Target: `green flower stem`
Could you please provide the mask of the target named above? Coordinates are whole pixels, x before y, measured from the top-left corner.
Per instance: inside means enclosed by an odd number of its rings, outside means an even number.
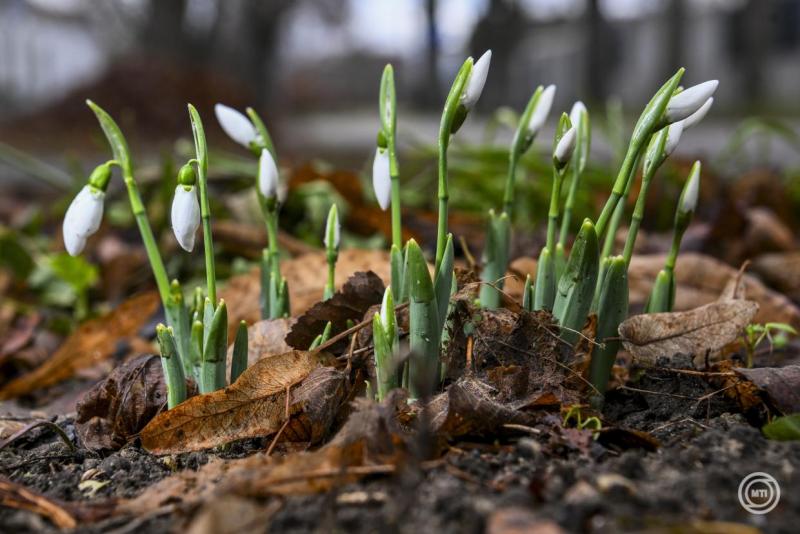
[[[630,224],[623,253],[626,265],[629,266],[631,261],[636,238],[643,219],[647,193],[651,182],[658,168],[654,165],[648,167],[643,174],[641,186]]]
[[[399,175],[395,150],[394,145],[393,136],[391,136],[389,144],[390,170],[391,186],[391,213],[392,235],[392,244],[402,249],[402,230],[401,215],[400,194]]]
[[[519,155],[513,147],[509,156],[509,161],[508,172],[504,192],[502,212],[506,214],[510,217],[512,213],[514,200],[514,187],[518,165]]]
[[[571,165],[572,176],[570,186],[565,203],[558,242],[562,248],[566,246],[567,235],[571,224],[571,219],[578,187],[581,179],[581,171],[578,165]]]
[[[335,291],[335,272],[336,260],[335,255],[332,259],[330,254],[328,254],[328,272],[327,281],[324,290],[323,300],[328,300],[334,295]]]
[[[187,395],[184,372],[178,352],[176,342],[172,328],[159,324],[156,329],[161,355],[161,360],[165,376],[167,380],[167,386],[168,408],[171,409],[185,400]]]
[[[379,109],[383,136],[385,137],[389,156],[391,187],[391,212],[392,234],[392,244],[402,249],[402,237],[401,214],[399,179],[399,168],[396,149],[396,97],[393,68],[391,64],[387,64],[384,69],[380,83],[379,100]]]
[[[207,285],[207,295],[212,302],[216,302],[216,282],[213,241],[211,232],[210,215],[207,181],[208,159],[207,145],[201,118],[193,105],[187,104],[191,120],[196,152],[197,162],[198,186],[200,194],[200,206],[203,231],[204,250]]]
[[[618,200],[613,212],[606,235],[604,240],[600,258],[607,258],[612,255],[618,229],[621,223],[625,210],[625,201],[630,193],[635,177],[636,172],[641,155],[637,155],[632,166],[629,168],[629,172],[624,191]],[[598,229],[598,236],[602,235]]]
[[[547,237],[546,245],[549,251],[555,251],[556,239],[556,231],[558,227],[559,207],[559,203],[561,194],[561,190],[565,173],[554,168],[553,173],[553,187],[551,191],[551,196],[548,216]]]

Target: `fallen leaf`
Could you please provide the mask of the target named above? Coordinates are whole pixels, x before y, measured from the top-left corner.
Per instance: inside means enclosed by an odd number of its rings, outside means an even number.
[[[637,359],[654,365],[658,358],[670,359],[678,355],[693,357],[703,357],[716,352],[737,339],[746,325],[750,323],[758,310],[758,306],[755,302],[743,300],[726,300],[705,305],[690,311],[649,314],[633,316],[623,322],[619,328],[625,348]]]
[[[60,529],[74,529],[77,525],[77,519],[59,503],[35,492],[23,486],[10,481],[4,477],[0,477],[0,505],[11,508],[25,510],[45,517]]]
[[[792,365],[778,368],[734,368],[735,372],[749,380],[765,393],[771,404],[785,415],[800,412],[800,365]]]
[[[160,413],[141,431],[142,446],[152,453],[159,455],[208,449],[234,440],[252,437],[267,436],[277,431],[285,420],[286,390],[302,381],[320,364],[316,354],[302,351],[293,351],[260,360],[246,370],[235,383],[223,389],[191,398],[170,410]],[[303,406],[290,404],[290,416],[298,412]]]
[[[157,292],[146,292],[131,298],[104,316],[88,321],[72,334],[50,358],[31,372],[13,380],[0,389],[0,401],[27,394],[35,390],[51,386],[71,377],[79,370],[89,368],[108,358],[118,350],[119,345],[136,334],[158,308],[159,298]]]
[[[141,430],[158,412],[163,406],[166,400],[166,389],[160,355],[142,355],[114,369],[106,379],[92,387],[77,404],[76,431],[85,447],[94,450],[115,450],[120,448]]]
[[[259,321],[248,327],[248,367],[253,365],[258,361],[263,358],[288,352],[293,349],[285,343],[285,338],[295,321],[293,318],[284,318],[280,319],[268,319]],[[230,345],[227,356],[228,360],[228,371],[230,371],[230,365],[232,356],[233,344]]]
[[[752,263],[752,269],[771,286],[779,290],[796,301],[800,299],[800,251],[793,251],[791,252],[785,252],[764,254],[755,258]]]
[[[261,532],[266,531],[273,515],[282,507],[282,503],[275,500],[262,504],[250,499],[227,495],[210,502],[206,505],[199,508],[198,512],[186,530],[187,534],[237,534],[251,532]]]
[[[348,328],[348,321],[359,322],[363,319],[366,312],[371,306],[381,303],[385,287],[383,282],[374,272],[357,272],[351,276],[341,289],[334,294],[330,299],[317,303],[303,315],[299,317],[286,338],[286,343],[299,350],[307,350],[316,336],[321,334],[328,322],[332,323],[332,333],[338,333]],[[331,352],[337,352],[343,350],[346,345],[347,341],[343,340],[330,348]]]
[[[13,435],[20,430],[26,427],[28,423],[19,420],[11,419],[0,419],[0,440],[5,439]]]

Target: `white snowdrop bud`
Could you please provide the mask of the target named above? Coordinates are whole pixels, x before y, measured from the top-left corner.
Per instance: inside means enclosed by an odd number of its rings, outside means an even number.
[[[572,125],[577,127],[583,113],[588,113],[586,106],[580,101],[576,101],[573,105],[569,114],[570,120]]]
[[[325,234],[323,240],[324,244],[327,249],[338,249],[340,238],[340,232],[341,232],[337,205],[333,204],[330,209],[326,224]]]
[[[250,144],[256,141],[258,134],[256,129],[250,120],[243,113],[223,104],[219,103],[215,105],[215,114],[220,125],[227,135],[236,142],[250,149]]]
[[[667,138],[664,147],[664,154],[667,156],[671,155],[674,150],[677,146],[684,130],[684,121],[680,121],[673,123],[668,127]]]
[[[710,80],[691,87],[672,97],[668,103],[665,115],[667,123],[673,123],[685,119],[700,109],[714,93],[719,84],[718,80]]]
[[[462,103],[468,110],[471,109],[480,97],[486,81],[491,60],[492,52],[488,50],[474,63],[462,95]]]
[[[104,209],[104,202],[105,192],[91,185],[85,185],[73,200],[66,212],[63,224],[63,237],[66,250],[70,255],[75,256],[81,253],[85,246],[86,240],[97,231],[101,223]]]
[[[699,193],[699,183],[701,167],[699,161],[693,165],[680,199],[679,212],[683,215],[694,213],[697,205]]]
[[[264,197],[270,199],[278,196],[279,190],[279,175],[276,163],[270,151],[266,149],[262,149],[259,161],[258,178],[258,186],[261,193]]]
[[[532,113],[527,128],[528,134],[532,136],[537,134],[543,126],[547,119],[551,110],[556,89],[556,85],[550,85],[544,89],[539,98],[535,108]]]
[[[385,211],[389,207],[391,198],[391,183],[389,154],[388,149],[377,147],[376,150],[373,164],[372,179],[374,192],[380,208]]]
[[[576,135],[575,127],[573,126],[568,129],[563,135],[559,141],[554,151],[553,156],[556,161],[563,165],[567,163],[571,157],[575,147]]]
[[[683,121],[683,125],[684,129],[688,129],[701,121],[706,115],[712,106],[714,101],[714,97],[709,97],[706,101],[699,109]]]
[[[184,250],[191,252],[194,248],[196,233],[201,221],[200,209],[195,186],[187,186],[179,184],[176,188],[171,210],[171,216],[173,231],[177,241]]]

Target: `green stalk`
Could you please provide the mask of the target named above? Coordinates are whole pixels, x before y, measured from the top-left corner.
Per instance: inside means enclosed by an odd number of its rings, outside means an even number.
[[[446,100],[443,113],[441,118],[438,142],[439,159],[438,164],[438,205],[437,242],[436,248],[435,271],[438,272],[444,253],[446,244],[448,223],[448,202],[449,198],[447,168],[447,153],[450,137],[453,132],[463,121],[467,112],[460,103],[461,96],[473,65],[473,60],[470,56],[462,65],[454,81]]]
[[[504,285],[504,277],[507,269],[510,243],[510,220],[507,213],[495,214],[494,210],[490,210],[486,236],[486,242],[484,252],[484,264],[481,274],[481,279],[484,283],[480,285],[479,297],[482,308],[494,309],[500,306],[502,295],[501,291]]]
[[[230,384],[233,384],[246,369],[248,365],[248,333],[246,321],[241,321],[237,329],[232,352],[232,359],[230,375]]]
[[[207,145],[202,122],[198,112],[192,104],[188,105],[195,145],[197,162],[198,186],[200,194],[200,206],[203,231],[204,250],[207,285],[207,295],[212,301],[216,301],[216,282],[213,241],[211,231],[207,181],[208,159]]]
[[[616,205],[603,243],[603,247],[601,253],[601,258],[607,258],[612,256],[616,239],[616,235],[625,212],[625,205],[634,181],[640,157],[638,154],[629,170],[629,173],[624,190]],[[600,235],[598,230],[598,236]]]
[[[211,320],[204,346],[199,385],[201,393],[209,393],[225,387],[225,370],[227,346],[227,310],[224,300],[220,300]]]
[[[613,187],[612,192],[599,217],[596,226],[598,236],[602,236],[606,230],[606,226],[626,188],[628,181],[640,153],[650,135],[661,126],[662,117],[669,101],[678,85],[685,69],[681,68],[671,78],[664,83],[647,105],[640,116],[636,124],[623,162]]]
[[[159,324],[156,329],[161,355],[161,360],[165,376],[167,379],[167,386],[168,408],[171,409],[185,400],[187,395],[185,378],[176,342],[172,328]]]
[[[400,201],[399,170],[396,147],[396,98],[393,68],[391,64],[386,64],[382,76],[379,95],[379,104],[380,116],[389,154],[391,186],[391,211],[392,233],[392,244],[398,248],[402,247],[401,207]]]
[[[439,313],[433,285],[428,271],[428,267],[421,250],[414,240],[408,242],[408,276],[410,280],[409,315],[411,359],[410,357],[408,382],[411,398],[422,398],[431,394],[438,383],[439,369],[440,331],[438,317]]]
[[[571,181],[566,200],[562,219],[558,243],[562,251],[565,249],[567,236],[571,225],[571,221],[575,200],[582,176],[587,164],[590,147],[590,129],[588,113],[584,110],[579,112],[579,119],[575,125],[577,132],[577,140],[575,150],[572,157],[571,174]]]
[[[628,311],[628,292],[627,265],[622,255],[604,260],[606,267],[606,277],[600,295],[598,309],[597,339],[602,343],[593,348],[590,366],[590,381],[601,393],[605,392],[610,375],[620,344],[618,329],[622,321],[626,318]]]

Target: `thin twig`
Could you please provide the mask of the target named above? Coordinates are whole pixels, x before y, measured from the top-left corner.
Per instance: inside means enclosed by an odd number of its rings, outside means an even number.
[[[318,353],[327,349],[335,344],[339,341],[373,323],[373,319],[369,318],[338,334],[332,337],[327,341],[311,351],[313,353]],[[408,302],[395,306],[395,312],[405,309],[410,304]]]
[[[620,389],[647,394],[666,396],[675,398],[679,398],[686,399],[694,401],[700,401],[703,399],[689,396],[683,395],[657,391],[635,388],[628,386],[623,385],[618,387]]]
[[[274,437],[269,447],[266,452],[266,456],[269,457],[283,432],[288,425],[290,421],[290,390],[291,386],[289,384],[286,388],[285,418],[285,420],[283,424]]]
[[[45,426],[54,431],[68,447],[73,453],[76,449],[76,448],[64,431],[56,424],[50,421],[45,420],[41,420],[32,423],[21,429],[13,434],[4,441],[0,443],[0,450],[4,449],[11,443],[20,437],[26,434],[32,430],[40,426]]]

